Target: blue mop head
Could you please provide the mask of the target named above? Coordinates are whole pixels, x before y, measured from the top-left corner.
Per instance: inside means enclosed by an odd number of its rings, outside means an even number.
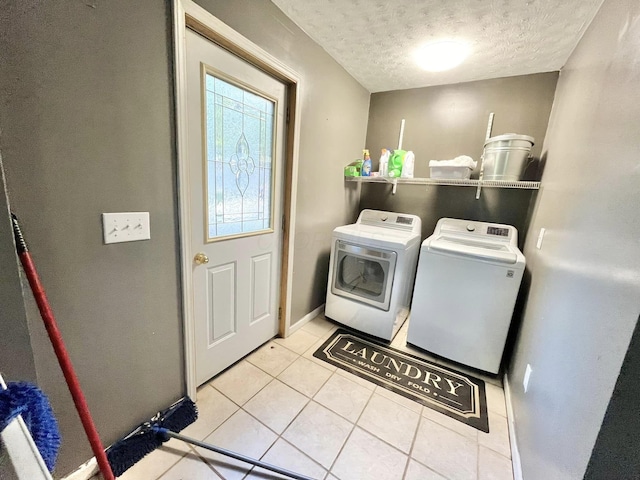
[[[21,415],[49,471],[53,471],[61,441],[57,423],[47,397],[41,390],[32,384],[22,382],[8,383],[6,391],[0,389],[0,433],[16,416]]]

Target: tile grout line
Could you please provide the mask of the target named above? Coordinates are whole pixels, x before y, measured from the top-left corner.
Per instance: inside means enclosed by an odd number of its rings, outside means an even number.
[[[314,333],[305,330],[303,326],[300,330],[304,331],[317,339],[314,343],[307,348],[302,354],[294,351],[281,343],[276,341],[277,339],[286,340],[285,338],[274,336],[264,344],[258,347],[227,369],[225,371],[229,370],[239,363],[244,360],[269,375],[275,378],[277,377],[268,372],[259,366],[254,364],[248,358],[255,353],[271,342],[275,343],[279,346],[294,354],[298,357],[294,362],[300,357],[301,357],[311,348],[321,340],[326,340],[329,336],[337,327],[332,324],[332,327],[326,332],[319,336]],[[291,365],[290,363],[283,371]],[[278,375],[282,373],[283,372],[279,372]]]
[[[198,457],[205,465],[217,475],[220,476],[213,466],[206,461],[207,460],[195,450],[195,446],[189,444],[189,448],[193,451],[191,452]],[[224,477],[219,477],[222,478]],[[160,480],[162,479],[157,479]]]
[[[415,430],[408,454],[407,453],[408,459],[401,479],[405,479],[408,472],[409,466],[411,461],[413,457],[412,456],[415,444],[422,420],[422,411],[425,407],[423,405],[421,411],[417,414],[419,415],[418,419],[418,423]]]
[[[269,450],[273,447],[280,437],[276,434],[276,437],[272,443],[268,446],[263,454],[259,456],[258,460],[262,460]],[[256,465],[252,465],[242,478],[245,479],[253,472],[256,467]],[[263,423],[256,419],[261,425],[265,425]],[[247,411],[246,413],[250,415]],[[268,427],[264,426],[267,428],[270,428]]]
[[[265,427],[275,434],[276,436],[281,437],[282,435],[266,424],[256,416],[247,410],[244,409],[244,407],[240,407],[240,411],[241,410]],[[283,430],[283,433],[288,429],[292,422],[293,422],[312,400],[308,397],[305,396],[308,400],[302,408],[287,425]],[[281,382],[279,382],[286,386],[289,386]],[[276,380],[278,379],[274,379],[274,381]]]
[[[369,404],[373,395],[375,389],[374,389],[368,399],[364,407],[353,424],[351,430],[345,439],[342,445],[327,472],[332,475],[341,480],[338,476],[333,473],[332,470],[335,466],[338,459],[342,453],[345,447],[352,435],[357,425],[357,423],[360,419],[365,410]],[[342,416],[338,414],[342,419]]]
[[[282,436],[288,429],[291,425],[300,415],[305,408],[312,402],[313,402],[325,408],[327,408],[312,399],[314,398],[308,396],[275,377],[274,380],[277,380],[288,387],[307,398],[307,401],[304,406],[292,419],[283,430],[281,434],[276,432],[242,407],[239,408],[242,410],[271,431],[277,435],[276,440],[265,452],[260,458],[261,460],[267,454],[269,450],[278,439],[281,439],[293,447],[306,457],[318,465],[323,469],[325,469],[325,467],[301,450],[295,445]],[[314,395],[318,393],[330,379],[332,375],[331,374],[322,384]],[[256,467],[252,467],[247,475],[249,475]]]
[[[157,477],[155,478],[158,480],[163,476],[170,470],[175,466],[176,466],[178,462],[182,460],[187,455],[183,455],[174,463],[172,464]],[[97,477],[101,479],[103,477]]]
[[[444,428],[464,438],[470,438],[470,437],[457,431],[450,427],[442,424],[425,416],[421,414],[425,419],[438,425],[439,426]],[[476,431],[476,443],[480,443],[478,441],[477,433],[481,431],[463,422],[459,422],[463,425],[469,426],[470,428],[474,428]],[[447,418],[451,418],[452,420],[459,421],[454,418],[444,414],[434,409],[429,409],[446,416]],[[428,407],[423,405],[423,408],[430,408]]]
[[[434,468],[423,463],[413,457],[413,451],[415,444],[415,439],[416,441],[420,425],[419,423],[416,433],[412,447],[411,451],[410,460],[412,460],[421,466],[428,470],[433,472],[442,477],[446,480],[450,480],[450,478],[444,474],[434,469]],[[424,421],[431,421],[425,417],[421,417],[420,422],[421,423]],[[422,406],[426,409],[427,407]],[[456,433],[458,432],[453,432]]]
[[[376,393],[375,388],[371,394],[366,404],[355,423],[351,421],[342,415],[334,411],[314,400],[319,405],[323,407],[347,421],[362,429],[364,431],[371,436],[405,456],[410,456],[410,453],[405,452],[396,446],[390,443],[386,440],[380,437],[376,434],[361,426],[358,423],[371,400]],[[416,433],[414,433],[414,441],[421,419],[423,418],[420,411],[419,413],[412,410],[401,404],[379,394],[376,394],[379,396],[390,401],[399,407],[407,410],[418,415],[418,425],[416,428]],[[418,405],[421,405],[417,401]],[[452,430],[455,433],[459,433]],[[346,378],[345,376],[341,378]],[[423,408],[427,407],[421,406]],[[425,418],[424,418],[426,420],[430,420]]]
[[[447,480],[451,479],[450,478],[444,474],[434,469],[434,468],[423,463],[411,456],[410,458],[410,459],[414,461],[420,465],[434,472]],[[421,417],[420,422],[421,423],[424,421],[430,422],[432,421],[425,417]],[[411,451],[411,455],[413,454],[413,447],[416,445],[414,444]],[[417,432],[420,428],[420,424],[419,423]],[[417,438],[417,433],[416,434],[416,440]],[[456,433],[458,432],[453,432]]]
[[[478,445],[510,461],[511,463],[512,459],[509,457],[508,457],[492,448],[488,446],[484,445],[480,445],[478,441]]]
[[[303,455],[314,463],[318,465],[323,469],[327,470],[327,474],[325,477],[329,475],[330,471],[329,469],[325,469],[325,467],[300,449],[294,444],[288,441],[283,435],[311,402],[313,402],[324,408],[324,406],[314,400],[315,395],[322,389],[333,375],[336,371],[332,371],[328,377],[311,397],[309,397],[292,386],[275,377],[274,378],[295,391],[301,394],[309,400],[306,403],[287,425],[283,430],[281,434],[277,434],[278,438],[290,445]],[[326,332],[319,336],[304,329],[306,325],[299,329],[313,336],[317,339],[313,344],[306,349],[302,354],[298,354],[298,358],[287,367],[288,368],[296,361],[300,358],[304,358],[310,361],[312,361],[303,356],[320,341],[325,341],[335,329],[335,325]],[[286,370],[285,368],[278,376]],[[269,451],[267,450],[261,458]]]
[[[256,418],[244,409],[242,405],[238,405],[235,401],[216,388],[210,383],[209,384],[211,387],[238,407],[238,409],[213,430],[206,438],[214,433],[233,417],[237,412],[241,410],[246,414],[250,416],[260,423],[273,432],[273,430],[268,427],[261,422]],[[243,403],[245,404],[247,403],[264,389],[276,378],[266,372],[263,372],[270,376],[271,376],[272,380],[270,381]],[[224,480],[225,478],[214,466],[205,460],[205,461],[214,471],[214,472]],[[271,448],[277,439],[267,448],[267,452]],[[247,474],[251,472],[254,468],[250,468]],[[276,437],[278,434],[275,431]]]
[[[220,391],[214,387],[209,383],[204,388],[209,387],[213,389],[217,393],[222,396],[226,399],[230,401],[234,406],[239,407],[232,414],[227,417],[217,426],[211,431],[206,434],[203,439],[197,439],[201,442],[213,433],[225,422],[238,411],[238,409],[243,408],[239,406],[229,398]],[[197,407],[197,398],[196,400],[196,409]],[[180,433],[179,431],[175,433]]]
[[[395,445],[392,444],[388,441],[380,437],[376,434],[361,426],[357,423],[366,409],[369,403],[375,394],[376,394],[375,389],[372,394],[357,420],[354,424],[373,437],[404,455],[409,456],[409,453],[405,452]],[[387,399],[394,403],[398,406],[418,415],[418,426],[420,422],[420,418],[421,414],[413,411],[402,405],[389,399]],[[377,394],[382,398],[386,399],[387,398]],[[417,433],[417,426],[416,431]]]
[[[236,405],[242,410],[243,406],[251,400],[269,385],[273,380],[277,378],[272,375],[249,362],[248,363],[261,371],[273,379],[269,381],[262,387],[252,395],[241,405],[240,405],[235,401],[227,395],[226,395],[220,390],[216,388],[217,391],[224,396]],[[216,386],[210,385],[214,388]],[[247,361],[244,358],[243,361]]]
[[[242,407],[245,405],[275,380],[277,380],[297,392],[305,396],[308,400],[305,405],[283,431],[284,432],[313,399],[283,382],[269,372],[249,361],[248,357],[262,348],[262,346],[257,348],[220,373],[229,371],[242,362],[245,361],[267,375],[271,376],[271,380],[251,396],[241,405],[213,385],[214,377],[206,383],[206,386],[212,388],[218,393],[239,408],[228,417],[219,425],[215,429],[205,436],[205,438],[211,435],[220,428],[234,415],[241,410],[276,435],[276,439],[272,442],[260,458],[262,459],[278,440],[281,439],[291,445],[308,458],[315,463],[319,465],[324,469],[324,467],[303,452],[261,421]],[[206,465],[216,474],[222,479],[226,478],[217,469],[196,452],[192,445],[187,444],[188,450],[157,477],[158,480],[188,455],[190,449],[196,455],[203,460]],[[278,337],[274,337],[264,344],[265,345],[272,342],[297,356],[289,365],[277,374],[279,375],[292,364],[304,355],[313,345],[308,348],[301,354],[294,351],[279,343],[273,341]],[[305,330],[305,332],[317,338],[314,345],[322,338],[311,332]],[[252,466],[243,478],[246,478],[254,470],[255,466]],[[328,337],[335,327],[322,334]],[[323,387],[331,376],[329,376],[318,391]]]
[[[319,466],[322,470],[326,470],[326,468],[297,447],[297,446],[281,436],[279,436],[274,443],[275,444],[277,440],[281,440],[289,445],[297,451],[306,458],[313,462],[315,464]],[[273,445],[260,457],[260,460],[263,460],[265,456]],[[256,466],[254,466],[247,475],[248,475],[255,470]],[[282,467],[285,468],[287,467]]]
[[[263,372],[275,378],[285,370],[293,363],[303,355],[293,351],[281,344],[276,342],[272,339],[261,347],[260,347],[241,359],[246,361]],[[291,363],[275,376],[270,372],[266,371],[265,369],[260,366],[255,364],[248,359],[251,355],[270,343],[272,342],[275,343],[280,347],[283,348],[289,352],[294,354],[297,358],[291,362]]]
[[[275,380],[281,383],[296,392],[307,398],[307,402],[293,418],[282,431],[283,434],[286,431],[305,408],[313,401],[313,397],[321,390],[333,375],[330,375],[322,384],[314,394],[310,397],[283,381],[278,378],[283,372],[301,358],[304,358],[302,354],[298,354],[295,352],[298,357],[276,376],[275,377],[269,373],[265,372],[267,375],[271,376],[271,381],[257,392],[242,405],[239,405],[237,403],[230,399],[233,403],[239,407],[239,409],[245,412],[274,433],[279,437],[283,436],[282,435],[263,423],[260,419],[256,417],[246,410],[243,407],[259,393],[266,388],[269,384]],[[257,368],[261,368],[256,365],[253,365]],[[305,328],[303,327],[301,330]],[[290,351],[292,350],[286,349]],[[265,370],[259,369],[263,371]],[[223,396],[222,392],[220,392]],[[283,440],[287,440],[283,438]]]
[[[193,452],[189,452],[194,449],[192,449],[190,444],[186,442],[182,442],[181,440],[175,439],[178,441],[183,443],[187,446],[187,450],[184,454],[179,457],[177,461],[169,466],[169,467],[156,477],[156,480],[159,480],[165,475],[181,461],[185,459],[190,453],[195,453]],[[164,444],[163,442],[158,449],[162,447]],[[149,455],[154,452],[151,452]],[[157,448],[156,450],[153,451],[157,451]],[[147,456],[146,454],[145,457]]]
[[[338,326],[332,322],[330,322],[325,317],[323,320],[331,325],[331,327],[325,331],[320,335],[318,335],[304,328],[311,322],[314,320],[312,320],[299,329],[302,330],[309,334],[317,337],[318,338],[322,338],[331,334]],[[320,316],[316,317],[314,318],[319,318]]]
[[[512,459],[513,451],[512,453],[511,439],[509,435],[509,432],[507,430],[507,437],[509,448],[510,456],[508,457],[503,454],[504,453],[499,452],[490,446],[485,445],[481,445],[478,436],[478,445],[483,447],[499,455],[504,458],[506,458],[510,462],[514,461]],[[507,421],[507,423],[508,423],[508,419],[506,419],[498,414],[496,414]],[[489,435],[491,434],[486,434]]]

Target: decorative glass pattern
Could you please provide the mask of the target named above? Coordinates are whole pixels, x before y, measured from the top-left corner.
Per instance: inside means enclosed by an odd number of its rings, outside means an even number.
[[[206,72],[205,97],[207,195],[207,209],[206,229],[209,241],[223,237],[256,233],[272,229],[273,165],[273,152],[275,128],[274,120],[275,102],[271,100]]]

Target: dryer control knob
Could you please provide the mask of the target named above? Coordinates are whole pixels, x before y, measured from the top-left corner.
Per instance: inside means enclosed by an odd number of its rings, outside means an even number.
[[[466,229],[470,232],[476,231],[475,230],[475,226],[471,224],[468,224],[466,227]]]
[[[386,221],[388,218],[388,216],[386,215],[381,215],[380,219],[383,221]]]

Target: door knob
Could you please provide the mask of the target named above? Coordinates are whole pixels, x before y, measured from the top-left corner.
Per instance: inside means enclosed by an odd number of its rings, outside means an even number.
[[[203,253],[197,253],[194,257],[194,262],[198,265],[205,264],[209,262],[209,259],[207,255]]]

